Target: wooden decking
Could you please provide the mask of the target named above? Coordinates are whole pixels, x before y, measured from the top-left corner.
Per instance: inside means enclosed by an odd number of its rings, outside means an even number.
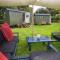
[[[57,53],[53,52],[34,52],[33,54],[32,52],[31,59],[32,60],[60,60],[60,52]]]

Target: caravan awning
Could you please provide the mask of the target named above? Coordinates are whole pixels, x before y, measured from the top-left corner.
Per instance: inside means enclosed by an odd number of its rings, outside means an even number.
[[[60,9],[60,0],[0,0],[0,6],[17,6],[30,5],[36,5],[43,6],[51,8]]]

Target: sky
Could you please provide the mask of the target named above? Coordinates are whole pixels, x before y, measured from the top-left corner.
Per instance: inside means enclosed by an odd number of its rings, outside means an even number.
[[[0,0],[0,6],[20,6],[25,5],[23,6],[31,4],[33,5],[37,5],[44,6],[51,8],[60,9],[60,0]],[[36,6],[35,10],[37,8]]]
[[[60,0],[41,0],[43,2],[49,2],[47,3],[51,2],[50,3],[56,2],[54,3],[59,2],[60,2]],[[39,1],[41,1],[39,0],[37,0]]]

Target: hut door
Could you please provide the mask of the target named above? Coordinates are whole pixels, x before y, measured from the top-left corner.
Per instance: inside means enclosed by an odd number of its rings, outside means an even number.
[[[26,12],[25,15],[25,23],[30,23],[30,13]]]

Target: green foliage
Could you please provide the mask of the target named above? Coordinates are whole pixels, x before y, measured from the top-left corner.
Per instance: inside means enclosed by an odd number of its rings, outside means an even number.
[[[0,19],[3,19],[4,15],[5,7],[0,7]]]
[[[51,22],[59,22],[60,20],[60,15],[54,15],[56,16],[52,16],[51,20],[53,21]]]
[[[42,9],[44,8],[37,10],[36,13],[41,13],[42,14],[49,13],[48,9]]]
[[[36,13],[48,13],[52,15],[50,16],[55,16],[55,15],[60,13],[60,10],[48,8],[44,9],[43,8],[38,10],[37,9]]]
[[[25,11],[32,12],[32,8],[28,6],[18,6],[17,8],[22,11]]]
[[[0,8],[0,19],[3,19],[3,10],[4,9]]]
[[[56,16],[54,15],[59,14],[59,10],[55,9],[47,8],[48,9],[50,14],[52,15],[50,16]]]

